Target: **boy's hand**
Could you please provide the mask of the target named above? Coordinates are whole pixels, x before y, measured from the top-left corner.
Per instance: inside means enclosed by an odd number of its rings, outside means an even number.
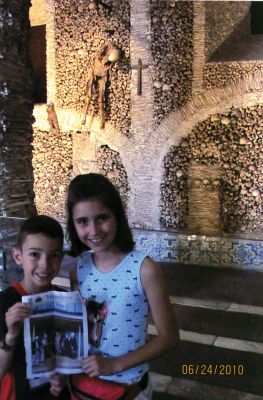
[[[67,377],[66,375],[54,374],[50,376],[49,377],[49,381],[51,386],[50,388],[50,392],[52,395],[57,397],[66,385],[67,383]]]
[[[16,339],[20,332],[23,324],[24,319],[30,316],[32,312],[29,305],[26,304],[21,302],[17,302],[19,303],[15,303],[12,307],[10,307],[6,313],[5,317],[7,328],[7,334],[10,342],[12,339]]]
[[[83,368],[85,373],[89,375],[89,377],[95,377],[101,375],[111,375],[116,373],[119,372],[117,368],[117,358],[106,358],[99,355],[92,355],[83,360],[82,366]]]

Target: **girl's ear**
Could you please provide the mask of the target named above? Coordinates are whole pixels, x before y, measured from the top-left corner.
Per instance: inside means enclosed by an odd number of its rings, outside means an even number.
[[[22,253],[21,249],[17,246],[15,246],[12,250],[12,254],[13,258],[17,265],[22,265]]]

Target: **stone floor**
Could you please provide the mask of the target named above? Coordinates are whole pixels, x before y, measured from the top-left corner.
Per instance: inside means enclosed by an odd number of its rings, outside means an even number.
[[[179,323],[181,342],[177,349],[162,357],[151,362],[152,377],[155,389],[154,400],[177,400],[181,399],[202,400],[254,400],[263,399],[263,298],[262,294],[263,280],[263,273],[261,272],[192,266],[183,266],[168,264],[163,264],[171,301]],[[155,328],[151,325],[149,330],[151,334],[155,333]]]

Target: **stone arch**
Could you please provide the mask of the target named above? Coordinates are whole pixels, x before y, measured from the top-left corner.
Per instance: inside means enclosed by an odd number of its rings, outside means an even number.
[[[224,113],[230,110],[233,106],[237,107],[250,106],[263,102],[263,72],[257,71],[250,74],[245,78],[234,84],[234,83],[226,88],[209,90],[193,97],[192,101],[188,103],[185,107],[170,114],[153,134],[149,146],[148,153],[156,154],[156,149],[160,149],[157,159],[152,157],[149,161],[152,165],[152,170],[155,177],[153,181],[154,185],[152,189],[152,198],[153,198],[151,215],[154,216],[153,223],[154,229],[160,229],[159,218],[160,220],[160,211],[159,207],[160,197],[160,186],[163,174],[163,160],[169,149],[173,145],[179,144],[182,138],[187,136],[198,122],[206,119],[209,115],[217,113]]]

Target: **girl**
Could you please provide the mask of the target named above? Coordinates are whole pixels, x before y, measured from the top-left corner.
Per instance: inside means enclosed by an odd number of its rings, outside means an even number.
[[[67,202],[69,239],[72,245],[72,254],[80,255],[78,263],[71,271],[71,283],[72,289],[79,289],[83,298],[87,299],[87,304],[91,303],[94,310],[95,301],[102,318],[101,329],[97,330],[93,327],[93,331],[99,332],[96,336],[96,341],[91,342],[90,354],[83,362],[83,369],[88,376],[125,384],[135,394],[124,398],[151,399],[151,390],[148,378],[148,371],[149,367],[147,361],[173,348],[179,341],[178,329],[166,290],[160,266],[150,258],[134,250],[134,243],[119,193],[111,182],[100,174],[91,173],[84,175],[78,175],[70,183]],[[148,342],[147,335],[149,309],[157,331],[157,335]],[[135,386],[138,390],[134,391]]]

